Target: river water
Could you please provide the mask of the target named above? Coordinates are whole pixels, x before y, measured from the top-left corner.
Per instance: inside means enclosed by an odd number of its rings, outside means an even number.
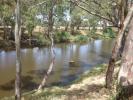
[[[114,42],[112,41],[114,40],[94,40],[96,41],[92,41],[85,44],[74,44],[76,43],[70,44],[58,44],[55,46],[56,58],[55,64],[52,72],[47,82],[47,86],[62,86],[66,85],[71,84],[71,82],[78,78],[82,73],[88,70],[89,70],[98,64],[107,63],[111,54],[112,47]],[[50,63],[50,57],[51,57],[50,53],[50,49],[49,47],[45,47],[43,48],[23,49],[21,49],[22,59],[22,86],[23,92],[32,90],[38,87],[39,84],[43,78],[43,76],[46,72]],[[0,51],[0,98],[6,96],[10,96],[14,94],[14,89],[15,71],[15,58],[16,56],[15,51]],[[71,61],[75,61],[74,62],[73,64],[68,63]]]

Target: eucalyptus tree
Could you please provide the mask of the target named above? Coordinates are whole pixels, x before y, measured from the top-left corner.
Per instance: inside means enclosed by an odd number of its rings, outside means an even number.
[[[77,6],[90,14],[101,18],[110,22],[115,26],[118,27],[119,33],[118,31],[118,35],[116,39],[116,42],[113,49],[111,59],[110,57],[109,65],[107,70],[106,79],[106,86],[107,88],[111,88],[113,77],[112,78],[114,69],[115,64],[115,60],[116,61],[118,56],[122,51],[120,53],[121,48],[123,48],[123,45],[120,45],[125,41],[123,41],[125,37],[124,35],[125,31],[125,29],[123,32],[123,23],[125,19],[128,9],[128,0],[114,0],[116,1],[112,0],[71,0],[71,2]]]
[[[49,38],[51,41],[51,53],[52,57],[50,65],[46,74],[45,74],[43,79],[41,83],[38,88],[38,92],[39,91],[45,86],[47,79],[53,68],[55,61],[55,56],[54,45],[53,34],[53,30],[54,18],[53,20],[54,13],[54,9],[57,2],[57,0],[50,0],[49,4],[50,2],[50,8],[48,14],[48,27],[47,34]]]
[[[117,3],[112,1],[114,0],[70,0],[70,2],[74,4],[76,6],[77,6],[91,15],[99,17],[102,19],[106,20],[114,24],[115,26],[115,23],[112,18],[113,16],[112,17],[112,12],[115,13],[111,10],[113,9],[111,8],[113,3]],[[115,15],[117,16],[116,13]]]
[[[39,0],[30,0],[26,1],[28,0],[23,0],[22,3],[21,11],[22,15],[21,19],[23,23],[22,23],[25,27],[26,25],[26,28],[31,36],[32,34],[32,32],[34,28],[36,25],[36,20],[37,12],[38,12],[36,7],[31,7],[34,6],[37,2]]]
[[[123,34],[125,34],[125,30],[127,26],[127,25],[124,26],[125,23],[124,22],[126,16],[128,11],[128,0],[120,0],[119,3],[119,7],[120,5],[119,10],[119,21],[120,23],[118,35],[116,39],[115,44],[112,51],[112,55],[109,61],[109,63],[106,75],[106,86],[107,88],[111,88],[113,79],[113,74],[115,65],[115,61],[117,60],[119,55],[121,54],[123,50],[121,50],[124,46],[123,42],[124,43],[125,43],[126,37],[127,36]]]
[[[77,30],[78,30],[82,23],[83,22],[84,12],[80,9],[76,7],[72,8],[74,9],[71,9],[70,15],[71,25],[71,34],[74,34],[74,29],[76,26]]]
[[[70,23],[69,16],[69,10],[70,6],[68,1],[67,3],[67,0],[61,0],[56,4],[55,15],[57,16],[54,17],[55,21],[54,24],[56,27],[63,26],[65,27],[65,31],[68,31],[69,21]]]
[[[125,43],[124,49],[123,50],[121,63],[120,70],[118,76],[118,85],[119,83],[118,91],[119,89],[118,94],[119,92],[117,99],[117,100],[121,99],[122,100],[130,99],[131,95],[132,97],[133,91],[132,93],[133,83],[133,69],[132,71],[133,67],[133,51],[132,53],[133,45],[133,40],[132,42],[133,36],[133,16],[132,18],[133,14],[133,4],[132,7],[131,7],[127,16],[124,22],[125,23],[127,23],[129,27],[128,27],[129,29]]]
[[[121,86],[128,86],[133,85],[133,78],[132,80],[133,76],[133,71],[132,69],[133,65],[132,67],[133,61],[133,51],[132,53],[133,47],[133,40],[132,42],[133,36],[133,18],[130,16],[133,15],[133,6],[130,12],[127,17],[130,18],[131,22],[130,20],[129,27],[129,29],[126,41],[124,48],[124,50],[122,56],[122,62],[121,67],[119,72],[118,81]]]
[[[16,74],[15,89],[15,99],[17,100],[21,100],[21,60],[20,47],[21,33],[21,26],[20,11],[20,0],[17,0],[16,2],[15,17],[15,38],[16,52]]]
[[[31,45],[31,40],[33,35],[33,31],[35,27],[36,25],[37,27],[37,19],[36,14],[37,16],[37,10],[34,8],[30,9],[28,9],[27,12],[24,12],[25,17],[24,15],[22,21],[23,19],[23,22],[24,26],[25,25],[27,31],[28,29],[29,41],[29,45]]]

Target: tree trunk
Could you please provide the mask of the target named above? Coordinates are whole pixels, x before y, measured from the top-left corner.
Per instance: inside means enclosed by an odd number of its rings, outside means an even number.
[[[49,36],[50,32],[54,31],[53,30],[53,26],[54,22],[53,17],[53,12],[56,1],[57,0],[51,0],[50,3],[51,1],[51,6],[48,16],[49,16],[48,19],[48,33],[47,33]]]
[[[7,33],[6,35],[7,31],[6,33],[7,29],[5,23],[3,23],[4,29],[4,34],[3,39],[6,40],[6,39]]]
[[[69,22],[67,22],[65,26],[65,30],[67,33],[68,30]]]
[[[132,53],[133,49],[133,17],[130,23],[129,30],[125,45],[124,50],[122,56],[122,62],[119,73],[118,78],[119,87],[118,89],[122,91],[118,91],[119,95],[118,93],[117,100],[131,100],[129,99],[133,94],[133,51]]]
[[[53,22],[54,24],[53,17],[53,13],[54,7],[56,3],[56,0],[52,0],[50,1],[51,3],[51,8],[49,12],[48,26],[48,31],[47,35],[48,35],[51,41],[51,54],[52,56],[51,63],[46,74],[45,76],[44,74],[44,77],[41,83],[38,88],[38,90],[39,92],[42,88],[43,90],[44,85],[45,87],[46,81],[48,77],[52,71],[54,65],[55,59],[54,45],[53,34]]]
[[[122,56],[122,62],[118,78],[119,85],[120,84],[123,86],[129,85],[133,85],[133,17],[130,23],[129,31],[125,45],[124,50]]]
[[[122,29],[124,21],[127,15],[128,9],[128,2],[127,4],[128,0],[121,0],[120,9],[120,17],[119,15],[120,20],[120,24],[119,31]],[[125,43],[126,38],[126,34],[127,33],[123,34],[121,42],[121,46],[119,50],[119,54],[116,56],[121,57],[121,53],[122,54]]]
[[[29,41],[29,45],[32,46],[32,32],[30,32]]]
[[[107,27],[107,23],[106,20],[103,20],[103,25],[102,23],[103,29],[104,31]]]
[[[111,58],[110,58],[108,67],[106,75],[106,88],[111,88],[112,83],[113,79],[113,75],[115,62],[117,59],[118,54],[121,47],[122,39],[123,36],[127,27],[127,26],[129,23],[133,14],[133,5],[130,9],[130,11],[128,13],[127,17],[126,17],[124,22],[123,25],[122,29],[119,31],[115,44],[114,48],[113,49]]]
[[[16,5],[16,13],[15,11],[16,15],[16,19],[15,30],[15,37],[16,51],[16,74],[15,89],[15,99],[17,100],[21,100],[21,59],[20,55],[21,57],[20,52],[20,46],[21,32],[20,17],[20,0],[17,0]]]
[[[71,24],[71,29],[70,27],[71,31],[71,34],[74,35],[75,35],[74,32],[74,26],[75,25]]]
[[[79,30],[79,26],[78,24],[76,29]]]
[[[51,35],[51,52],[52,56],[51,63],[47,72],[43,79],[43,80],[39,86],[38,89],[38,91],[42,89],[43,89],[44,85],[45,87],[46,81],[52,70],[54,65],[55,60],[55,56],[54,45],[53,37]]]

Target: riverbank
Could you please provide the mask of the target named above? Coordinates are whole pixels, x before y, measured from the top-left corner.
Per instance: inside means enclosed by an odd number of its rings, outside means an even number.
[[[103,34],[84,34],[70,35],[69,33],[65,32],[59,32],[55,35],[54,36],[54,40],[55,44],[66,43],[85,43],[89,41],[100,39],[111,39],[115,37],[105,35]],[[21,38],[21,48],[29,48],[38,47],[42,47],[49,46],[50,44],[50,40],[46,37],[42,35],[37,36],[33,35],[32,37],[27,36],[29,35],[23,34]],[[15,48],[15,41],[11,39],[7,40],[4,40],[0,39],[0,49],[3,50],[9,51],[10,50],[14,50]]]
[[[88,100],[114,100],[114,99],[116,95],[116,81],[113,82],[113,89],[111,90],[109,90],[104,87],[105,85],[105,77],[107,66],[107,64],[103,64],[95,67],[91,70],[84,73],[80,78],[75,81],[70,85],[65,87],[58,87],[60,86],[45,88],[44,90],[37,92],[36,91],[36,90],[28,92],[23,94],[23,98],[22,100],[55,100]],[[117,75],[119,68],[120,61],[119,60],[116,64],[116,66],[114,76],[114,80],[116,80],[117,76]],[[11,98],[5,98],[1,100],[14,100],[13,97]]]

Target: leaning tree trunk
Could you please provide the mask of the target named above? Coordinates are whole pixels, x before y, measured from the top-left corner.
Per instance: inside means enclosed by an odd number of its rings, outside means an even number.
[[[50,37],[51,39],[51,52],[52,56],[51,63],[47,72],[44,77],[42,82],[41,83],[38,88],[38,91],[42,89],[43,89],[44,85],[45,87],[46,81],[52,70],[54,65],[55,59],[55,54],[54,47],[54,43],[52,33]]]
[[[129,85],[133,85],[133,17],[130,23],[129,31],[126,41],[122,57],[122,62],[121,67],[119,73],[118,80],[119,84],[123,85],[121,86]]]
[[[17,0],[16,3],[16,13],[15,11],[16,15],[16,19],[15,30],[15,38],[16,52],[16,74],[15,89],[15,99],[17,100],[21,100],[21,64],[20,49],[20,41],[21,37],[20,39],[21,35],[21,31],[20,18],[20,0]]]
[[[118,91],[119,93],[118,98],[117,96],[117,100],[127,100],[132,94],[133,96],[133,17],[130,23],[129,30],[129,31],[126,41],[124,48],[124,50],[122,56],[122,62],[118,77],[119,89],[120,90],[122,91]]]
[[[43,79],[41,83],[38,88],[38,90],[39,92],[42,88],[43,90],[44,85],[45,87],[46,81],[48,77],[52,71],[54,65],[55,59],[55,55],[54,46],[53,33],[53,22],[54,24],[53,17],[53,13],[54,7],[56,3],[56,0],[52,0],[50,1],[51,3],[51,8],[49,12],[48,26],[48,31],[47,35],[48,35],[51,41],[51,54],[52,56],[51,63],[46,74],[45,74]]]
[[[129,11],[126,18],[125,19],[121,29],[118,34],[115,44],[114,48],[113,49],[111,58],[110,58],[108,67],[106,75],[106,86],[107,88],[111,88],[112,83],[113,79],[113,74],[114,70],[115,62],[117,59],[118,54],[121,48],[122,38],[124,34],[128,24],[129,24],[130,21],[133,14],[133,6],[132,6]]]

